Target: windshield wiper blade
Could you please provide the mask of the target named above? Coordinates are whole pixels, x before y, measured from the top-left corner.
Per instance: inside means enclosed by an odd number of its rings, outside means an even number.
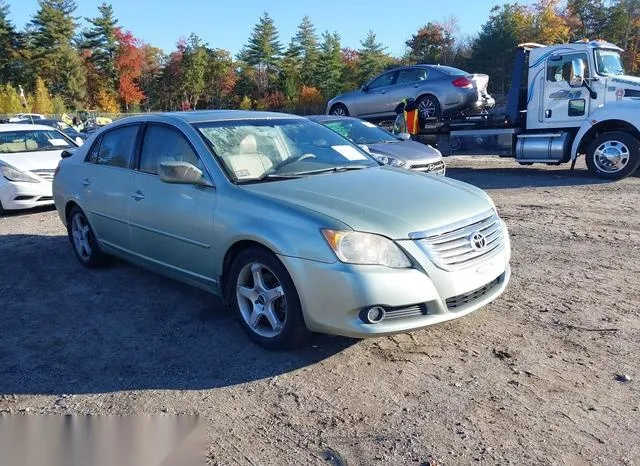
[[[300,172],[295,172],[294,175],[302,176],[320,174],[325,173],[346,171],[357,170],[368,168],[372,167],[368,165],[345,165],[343,166],[339,166],[327,167],[319,169]]]
[[[290,179],[297,179],[302,177],[296,173],[292,174],[284,174],[270,173],[266,173],[261,176],[257,178],[253,179],[245,180],[238,180],[241,182],[248,183],[255,182],[274,181]]]

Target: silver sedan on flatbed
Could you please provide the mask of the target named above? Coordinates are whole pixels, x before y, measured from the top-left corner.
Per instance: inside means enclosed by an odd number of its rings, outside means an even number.
[[[468,314],[495,299],[509,283],[510,244],[507,230],[486,192],[461,182],[380,165],[370,155],[338,134],[308,119],[281,114],[231,111],[210,111],[148,115],[120,120],[99,131],[89,142],[62,160],[52,181],[55,204],[78,260],[86,267],[102,266],[111,254],[225,297],[250,339],[270,349],[289,347],[301,341],[307,330],[360,337],[406,332]]]

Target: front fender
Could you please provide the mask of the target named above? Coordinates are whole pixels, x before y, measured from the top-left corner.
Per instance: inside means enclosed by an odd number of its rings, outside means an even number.
[[[584,138],[594,128],[600,126],[621,126],[620,129],[624,130],[623,124],[630,125],[640,132],[640,106],[634,101],[630,103],[611,104],[596,110],[589,117],[580,127],[573,142],[571,152],[571,160],[575,160],[578,155],[578,150]]]

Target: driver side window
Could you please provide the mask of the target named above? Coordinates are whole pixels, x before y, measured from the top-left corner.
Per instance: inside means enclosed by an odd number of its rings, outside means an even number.
[[[167,126],[150,124],[147,128],[144,135],[144,139],[140,156],[140,160],[139,171],[151,174],[158,174],[159,164],[166,161],[173,161],[186,162],[192,164],[205,174],[205,169],[200,159],[184,136],[176,130]]]
[[[574,54],[563,55],[560,60],[551,58],[547,61],[547,67],[546,78],[548,82],[563,82],[570,83],[572,79],[580,74],[576,75],[576,70],[573,70],[572,61],[578,59],[581,64],[582,77],[587,80],[590,76],[588,59],[586,54],[582,53]]]
[[[369,83],[367,87],[371,90],[380,88],[392,85],[395,77],[396,72],[392,71],[379,76],[375,79]]]

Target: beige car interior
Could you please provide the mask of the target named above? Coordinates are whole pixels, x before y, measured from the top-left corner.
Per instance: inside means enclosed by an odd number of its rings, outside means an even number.
[[[31,139],[19,139],[11,142],[7,142],[0,144],[0,152],[5,153],[13,153],[34,150],[38,149],[38,144],[35,140]]]
[[[226,154],[223,158],[227,165],[238,179],[253,179],[261,177],[273,167],[273,164],[269,157],[259,151],[256,137],[251,133],[241,140],[234,152]]]

